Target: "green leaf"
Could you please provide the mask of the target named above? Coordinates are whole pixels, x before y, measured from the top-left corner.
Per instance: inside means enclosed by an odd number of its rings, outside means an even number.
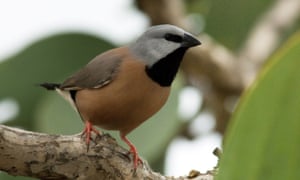
[[[280,180],[285,179],[292,180],[296,180],[300,179],[300,32],[289,40],[271,59],[253,85],[244,95],[236,111],[233,116],[226,135],[223,155],[220,162],[220,170],[218,180]]]

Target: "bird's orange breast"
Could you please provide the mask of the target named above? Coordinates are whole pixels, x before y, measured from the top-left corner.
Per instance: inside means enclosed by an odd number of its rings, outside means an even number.
[[[107,85],[98,89],[87,89],[79,90],[76,95],[76,105],[80,114],[85,121],[89,121],[93,124],[105,129],[112,130],[118,130],[125,135],[138,126],[154,114],[164,105],[168,98],[170,90],[170,87],[162,87],[150,79],[145,72],[145,65],[140,61],[133,59],[123,59],[123,60],[113,81]]]

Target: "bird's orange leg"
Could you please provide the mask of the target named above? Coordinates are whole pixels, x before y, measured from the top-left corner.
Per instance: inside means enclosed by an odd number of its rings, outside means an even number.
[[[134,168],[136,169],[138,165],[138,161],[139,162],[142,164],[143,162],[138,155],[138,153],[136,147],[127,139],[125,135],[120,134],[121,139],[130,147],[130,151],[133,155],[134,164]]]
[[[90,121],[85,121],[85,127],[82,133],[82,136],[86,135],[85,136],[86,139],[85,140],[87,147],[88,149],[89,147],[89,146],[91,138],[91,133],[93,132],[98,136],[100,136],[100,132],[96,129],[95,129]]]

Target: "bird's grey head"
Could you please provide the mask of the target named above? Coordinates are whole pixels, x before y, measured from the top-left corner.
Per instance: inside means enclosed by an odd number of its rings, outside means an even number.
[[[145,63],[149,68],[154,64],[161,59],[165,57],[179,48],[183,47],[186,48],[192,47],[201,44],[196,37],[180,28],[172,25],[164,24],[166,25],[159,25],[150,27],[147,31],[140,36],[135,42],[129,45],[129,48],[132,52],[135,55]]]

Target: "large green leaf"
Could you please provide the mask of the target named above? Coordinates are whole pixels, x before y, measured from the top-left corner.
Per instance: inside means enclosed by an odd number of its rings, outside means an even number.
[[[284,179],[293,180],[300,180],[300,96],[300,32],[294,36],[273,56],[271,60],[266,66],[254,84],[244,95],[231,121],[225,140],[224,153],[221,159],[220,166],[219,180],[280,180]]]

